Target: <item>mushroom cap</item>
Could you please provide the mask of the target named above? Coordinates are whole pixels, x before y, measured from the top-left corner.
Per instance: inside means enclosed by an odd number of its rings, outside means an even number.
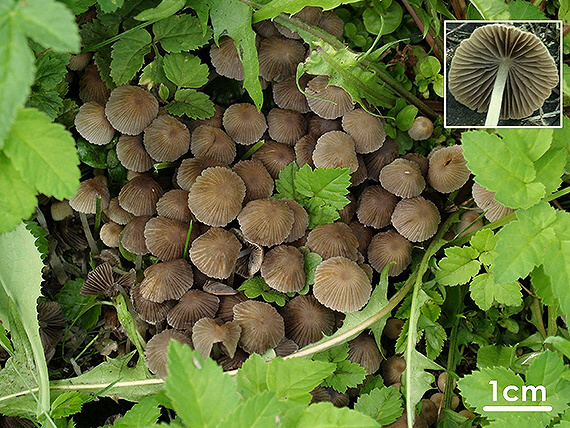
[[[333,257],[325,260],[316,267],[313,288],[313,293],[316,299],[325,306],[331,309],[342,312],[354,312],[362,308],[368,301],[371,295],[372,287],[369,279],[366,273],[359,267],[357,263],[344,257]]]
[[[398,202],[398,198],[393,194],[387,191],[379,185],[373,185],[365,188],[358,200],[357,217],[360,223],[365,226],[370,226],[379,229],[385,227],[390,224],[392,214]]]
[[[168,313],[167,318],[168,324],[175,328],[182,330],[191,329],[198,320],[202,318],[213,318],[218,310],[219,302],[219,298],[211,294],[198,290],[190,289],[180,299],[177,305]]]
[[[234,234],[221,228],[210,228],[207,232],[196,238],[192,244],[190,251],[190,257],[196,268],[209,277],[219,279],[226,279],[231,275],[241,249],[241,244]]]
[[[299,349],[299,347],[295,342],[288,338],[284,337],[280,342],[274,349],[276,356],[280,357],[284,357],[291,354],[295,352]]]
[[[268,114],[267,119],[269,136],[277,142],[293,146],[302,136],[306,134],[307,124],[305,119],[302,114],[292,110],[287,110],[279,108],[273,108]]]
[[[245,185],[240,176],[228,168],[222,167],[212,167],[204,170],[196,180],[190,190],[188,200],[188,205],[197,220],[207,225],[217,227],[224,226],[236,218],[241,210],[246,191]]]
[[[253,27],[257,34],[261,36],[266,38],[280,35],[280,32],[276,28],[272,20],[263,20],[253,24]]]
[[[193,278],[192,267],[183,259],[178,259],[166,262],[160,262],[154,265],[149,266],[144,272],[144,278],[139,287],[139,292],[143,298],[159,303],[168,300],[181,298],[193,285]]]
[[[370,264],[376,271],[380,272],[391,262],[395,260],[396,264],[390,265],[389,272],[389,276],[397,276],[402,273],[411,262],[412,258],[412,244],[405,238],[395,231],[391,230],[386,232],[380,232],[373,237],[368,248],[368,259]]]
[[[243,81],[245,76],[243,65],[239,57],[235,42],[231,37],[223,37],[219,40],[218,45],[214,44],[210,47],[210,56],[212,64],[218,74],[236,80]]]
[[[168,375],[166,366],[168,361],[167,356],[168,346],[171,340],[175,340],[183,344],[191,346],[191,342],[190,338],[180,331],[169,329],[161,332],[152,337],[148,342],[145,351],[145,363],[151,372],[159,377],[163,378]]]
[[[228,164],[232,163],[236,155],[236,146],[233,140],[221,129],[205,125],[200,125],[192,133],[190,146],[192,154],[196,157],[205,157],[213,159],[223,164]]]
[[[223,371],[229,371],[236,370],[242,367],[243,363],[246,361],[249,356],[250,355],[240,348],[237,348],[236,352],[233,358],[231,358],[223,353],[217,360],[217,363],[222,367]]]
[[[304,266],[304,257],[300,250],[293,246],[279,245],[270,250],[265,256],[261,268],[261,275],[268,285],[275,290],[286,293],[291,292],[297,292],[304,288],[306,281]]]
[[[296,76],[294,76],[272,85],[274,103],[282,109],[287,109],[296,111],[300,113],[308,113],[310,110],[306,98],[297,86]],[[304,75],[299,79],[299,84],[301,88],[305,87],[309,77],[308,75]]]
[[[294,341],[300,348],[319,340],[325,335],[330,335],[334,329],[335,323],[335,316],[333,311],[319,303],[313,295],[299,295],[294,298],[285,305],[281,312],[285,325],[285,332],[286,336]]]
[[[90,64],[85,69],[84,73],[80,79],[78,95],[82,102],[87,103],[93,101],[103,105],[106,104],[111,92],[107,86],[102,80],[96,64]]]
[[[284,320],[274,307],[267,303],[251,300],[237,304],[233,308],[234,320],[242,329],[239,345],[247,352],[252,353],[264,354],[268,349],[276,347],[284,337]]]
[[[200,157],[196,157],[194,158],[186,159],[182,160],[181,164],[176,173],[176,183],[183,190],[189,191],[196,180],[196,179],[205,169],[216,166],[221,167],[226,165],[210,158]]]
[[[150,219],[150,216],[138,216],[140,217],[135,217],[126,224],[120,236],[120,243],[123,248],[132,253],[138,255],[143,255],[148,253],[148,248],[146,247],[146,243],[144,235],[144,231],[146,224]]]
[[[192,329],[192,341],[195,348],[204,358],[209,358],[214,343],[221,343],[224,351],[230,358],[234,357],[239,339],[241,334],[241,327],[237,324],[233,322],[227,322],[221,325],[212,318],[200,318],[194,325]]]
[[[342,116],[346,113],[354,108],[354,103],[350,94],[340,87],[332,85],[329,86],[329,76],[319,75],[308,82],[305,91],[307,95],[307,101],[309,106],[312,111],[322,118],[327,119],[335,119]]]
[[[330,131],[318,138],[312,157],[315,167],[332,168],[349,168],[352,174],[358,169],[358,161],[356,155],[354,141],[350,135],[342,131]]]
[[[226,109],[223,115],[223,126],[229,136],[237,143],[247,145],[255,143],[260,140],[267,128],[267,123],[265,117],[253,104],[242,103],[232,105]]]
[[[308,164],[314,168],[314,165],[312,157],[317,141],[317,137],[311,134],[307,134],[299,139],[295,144],[294,148],[295,152],[295,160],[298,166],[301,167],[306,164]]]
[[[137,216],[141,216],[146,215],[151,216],[156,213],[156,204],[163,194],[162,188],[154,179],[146,175],[139,175],[131,180],[123,186],[119,193],[118,198],[119,205],[125,210]]]
[[[119,235],[124,228],[120,225],[111,221],[110,222],[104,223],[100,230],[100,238],[103,243],[108,247],[117,248],[119,243]]]
[[[356,152],[361,154],[368,153],[378,150],[383,144],[386,138],[385,125],[382,119],[373,115],[362,109],[355,109],[343,114],[342,123],[343,130],[349,134],[354,139]]]
[[[316,26],[320,21],[322,14],[322,8],[310,6],[306,6],[298,12],[291,16],[296,18],[309,25]],[[288,38],[293,39],[299,39],[302,37],[295,31],[293,31],[286,27],[280,24],[275,22],[275,26],[279,33]]]
[[[71,55],[68,65],[69,70],[76,71],[80,71],[84,69],[88,65],[92,58],[92,52],[84,52],[77,54]]]
[[[248,299],[243,292],[239,291],[236,294],[232,295],[219,296],[220,302],[217,317],[218,318],[225,322],[229,322],[233,320],[233,307],[237,304],[248,301]]]
[[[97,198],[100,197],[100,206],[101,210],[107,209],[110,201],[110,195],[109,190],[105,184],[96,179],[89,179],[80,183],[80,185],[75,196],[69,199],[69,204],[75,211],[86,214],[95,214],[96,212]]]
[[[82,286],[80,293],[84,295],[105,295],[111,297],[117,296],[118,292],[116,286],[116,282],[112,268],[112,266],[108,263],[103,263],[88,273],[87,277]]]
[[[400,382],[402,374],[406,367],[406,362],[404,358],[398,355],[393,356],[388,358],[383,362],[381,366],[382,372],[382,377],[386,385],[391,385]]]
[[[244,204],[255,199],[262,199],[272,197],[274,186],[274,180],[264,166],[263,163],[257,160],[250,159],[238,162],[233,167],[234,172],[238,174],[243,181],[246,187],[246,194],[244,200]]]
[[[217,296],[234,295],[238,293],[238,291],[227,285],[223,283],[216,281],[211,280],[207,280],[203,285],[203,291]]]
[[[188,233],[189,224],[170,219],[163,217],[153,217],[146,223],[144,234],[147,247],[150,253],[162,261],[168,261],[183,258],[185,245]],[[195,224],[192,229],[189,243],[199,235],[199,227]]]
[[[305,48],[301,42],[281,37],[272,37],[262,40],[258,53],[259,61],[259,73],[265,80],[279,82],[283,81],[294,75],[298,64],[305,59]]]
[[[348,342],[349,350],[347,359],[352,362],[360,365],[365,369],[368,374],[374,374],[380,367],[382,356],[374,338],[366,333],[362,333]]]
[[[383,330],[382,335],[386,336],[389,340],[397,340],[403,329],[405,323],[402,319],[396,318],[389,318],[386,322],[385,326]]]
[[[428,180],[431,186],[436,190],[442,193],[450,193],[462,187],[468,180],[470,176],[470,172],[466,165],[466,161],[463,155],[463,149],[461,145],[455,145],[442,148],[432,152],[429,158]]]
[[[58,302],[46,301],[40,300],[37,304],[37,314],[40,338],[45,351],[55,347],[61,338],[65,325],[62,308]]]
[[[338,39],[342,37],[344,30],[344,23],[342,19],[332,11],[324,11],[318,24],[318,27],[322,29]]]
[[[363,155],[365,164],[368,171],[368,178],[371,180],[378,181],[381,169],[395,160],[399,154],[399,148],[395,140],[387,136],[385,141],[381,148],[371,153],[365,154]]]
[[[240,241],[245,248],[240,253],[235,265],[235,269],[237,274],[245,278],[250,278],[260,270],[264,256],[264,252],[263,247],[247,240],[240,229],[232,228],[231,231]]]
[[[158,303],[143,298],[140,293],[140,285],[137,285],[133,287],[132,286],[130,294],[134,309],[140,317],[148,323],[153,324],[153,325],[161,322],[165,320],[168,313],[178,302],[175,300],[168,300]]]
[[[466,211],[460,215],[460,221],[454,225],[454,230],[458,233],[460,237],[474,232],[483,227],[484,223],[483,218],[479,218],[481,214],[477,211]]]
[[[97,145],[106,145],[111,141],[115,133],[115,130],[105,116],[105,108],[102,104],[92,101],[84,104],[80,107],[74,121],[77,130],[81,136],[91,143]]]
[[[188,196],[189,192],[181,189],[174,189],[165,193],[158,201],[156,205],[157,213],[160,216],[181,222],[188,222],[194,219],[188,206]]]
[[[121,163],[126,169],[137,172],[145,172],[152,168],[154,162],[147,152],[143,144],[143,134],[133,136],[129,135],[122,135],[119,139],[116,148],[117,157]]]
[[[379,177],[380,182],[384,189],[397,196],[407,198],[419,196],[425,188],[426,183],[419,167],[416,163],[402,158],[399,158],[382,168]]]
[[[306,245],[310,250],[319,254],[324,259],[341,256],[354,261],[358,260],[358,241],[351,228],[346,224],[342,222],[327,224],[318,226],[309,232],[307,239]]]
[[[555,63],[547,48],[538,37],[531,33],[509,25],[499,24],[488,24],[475,29],[468,39],[463,40],[455,52],[449,71],[449,89],[457,101],[478,112],[487,112],[497,71],[501,64],[510,64],[501,107],[500,119],[520,119],[531,115],[550,95],[551,91],[559,82],[559,74]]]
[[[363,155],[357,154],[358,167],[356,171],[352,174],[350,179],[351,183],[351,187],[355,187],[363,183],[368,179],[368,171],[364,159]]]
[[[417,153],[410,152],[403,156],[403,158],[414,162],[418,165],[423,176],[426,177],[428,172],[429,164],[427,157]]]
[[[155,118],[158,114],[158,102],[155,96],[141,87],[128,85],[124,85],[116,88],[112,91],[105,107],[105,113],[109,121],[115,129],[123,134],[134,135],[140,134]]]
[[[356,212],[357,207],[356,202],[356,198],[351,192],[344,196],[349,200],[349,203],[340,210],[338,210],[339,216],[339,221],[348,224],[350,223]]]
[[[264,144],[252,155],[252,159],[262,162],[269,173],[274,179],[278,178],[280,172],[288,165],[295,160],[295,153],[293,148],[287,145],[270,140],[266,140]]]
[[[187,127],[183,123],[173,116],[165,114],[159,116],[153,120],[151,124],[145,128],[144,132],[143,143],[148,154],[155,160],[159,162],[173,162],[189,150],[190,142],[191,137]]]
[[[433,122],[427,117],[420,116],[416,117],[412,125],[408,131],[409,136],[414,140],[419,141],[426,140],[430,138],[433,132]]]
[[[295,217],[294,213],[284,201],[273,198],[259,199],[248,202],[238,216],[238,220],[244,237],[249,241],[264,246],[269,246],[278,245],[285,241],[291,232]]]
[[[432,202],[421,197],[406,199],[401,200],[396,206],[392,215],[392,223],[398,232],[404,237],[410,241],[415,242],[420,242],[430,238],[436,233],[441,219],[438,209]]]
[[[294,222],[291,231],[284,242],[292,242],[297,240],[303,237],[308,227],[309,223],[309,219],[307,211],[296,201],[286,198],[282,199],[293,212],[294,214]]]
[[[369,244],[374,234],[374,230],[372,228],[365,226],[357,220],[355,220],[351,222],[350,221],[349,226],[353,232],[358,241],[358,251],[363,254],[365,254]]]
[[[110,199],[109,205],[107,209],[107,213],[110,219],[114,222],[121,225],[125,225],[131,220],[135,217],[134,215],[125,210],[120,206],[118,201],[118,197]]]
[[[309,133],[317,138],[329,131],[342,131],[342,125],[340,119],[325,119],[317,115],[312,115],[309,119],[309,123],[308,127]]]
[[[474,183],[472,190],[473,197],[477,206],[483,210],[487,219],[492,222],[496,221],[514,212],[513,208],[506,207],[495,200],[495,192],[492,192],[486,189],[477,183]]]
[[[69,217],[73,217],[73,210],[70,205],[68,200],[66,199],[60,201],[56,200],[51,203],[50,208],[50,213],[54,221],[61,221]]]

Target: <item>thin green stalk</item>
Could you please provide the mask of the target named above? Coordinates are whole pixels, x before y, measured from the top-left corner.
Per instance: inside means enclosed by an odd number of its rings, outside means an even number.
[[[97,235],[98,237],[101,224],[101,216],[102,212],[101,207],[101,196],[97,196],[96,201],[96,211],[94,227],[94,233],[96,237]]]
[[[531,297],[532,301],[530,307],[533,323],[538,330],[544,340],[548,335],[546,329],[544,325],[543,318],[542,308],[541,307],[540,300],[535,294]],[[531,292],[535,293],[534,286]]]
[[[191,234],[193,225],[192,221],[190,221],[188,230],[185,243],[183,257],[184,259],[188,260],[189,254],[188,255],[188,250],[190,239]]]
[[[449,343],[449,349],[446,370],[447,374],[446,383],[444,394],[444,408],[450,408],[453,394],[453,388],[448,387],[448,385],[453,385],[453,378],[451,377],[451,373],[455,373],[457,363],[456,359],[457,351],[456,353],[458,333],[460,320],[460,315],[464,308],[464,300],[468,285],[462,285],[461,288],[460,303],[454,315],[453,327],[450,334]]]
[[[265,142],[265,140],[260,140],[249,149],[241,158],[241,160],[245,160],[250,158],[258,149],[262,147]]]
[[[82,50],[82,53],[87,52],[95,51],[100,48],[112,43],[120,39],[124,35],[145,27],[151,25],[160,20],[161,19],[154,19],[140,24],[123,32],[104,41],[91,46],[87,47]]]

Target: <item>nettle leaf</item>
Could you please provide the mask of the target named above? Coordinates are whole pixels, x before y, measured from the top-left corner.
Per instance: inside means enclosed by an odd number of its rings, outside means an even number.
[[[251,354],[238,371],[236,377],[237,384],[239,393],[245,398],[249,398],[267,391],[267,371],[268,363],[258,354]]]
[[[260,275],[246,280],[239,286],[238,290],[243,291],[245,295],[251,299],[261,296],[267,303],[275,303],[279,306],[284,306],[288,300],[287,295],[272,289]]]
[[[254,14],[254,22],[258,22],[265,19],[273,19],[281,13],[295,14],[300,11],[304,6],[314,6],[323,8],[325,10],[333,9],[342,4],[354,3],[359,0],[280,0],[272,0],[265,5]]]
[[[517,211],[517,219],[503,227],[496,235],[500,238],[497,243],[494,270],[495,280],[499,283],[508,283],[524,277],[529,274],[532,269],[545,261],[545,252],[556,237],[554,230],[552,226],[556,219],[556,211],[545,201],[529,209]],[[552,259],[547,261],[552,264]]]
[[[75,148],[75,143],[71,135],[62,125],[51,122],[47,116],[35,109],[27,108],[20,110],[5,141],[4,152],[10,159],[13,165],[20,173],[24,181],[41,193],[59,199],[70,198],[74,196],[79,186],[80,172],[78,167],[79,161]]]
[[[142,67],[145,55],[149,53],[151,49],[150,45],[152,41],[151,35],[144,29],[139,29],[123,34],[120,39],[113,46],[111,55],[112,59],[110,64],[111,70],[110,74],[115,84],[122,85],[129,83],[134,78],[136,74]]]
[[[159,42],[164,50],[171,53],[175,53],[197,49],[207,44],[212,36],[212,30],[208,27],[204,34],[202,30],[198,18],[188,14],[182,15],[175,15],[159,21],[153,25],[154,42]]]
[[[270,391],[265,391],[246,400],[227,418],[236,426],[251,428],[264,428],[275,425],[280,418],[279,417],[282,413],[279,401],[275,393]]]
[[[337,391],[343,393],[349,388],[355,387],[364,381],[367,374],[366,370],[361,366],[348,360],[342,360],[337,362],[335,371],[323,381],[322,385],[325,386],[332,387]]]
[[[552,225],[556,238],[551,244],[544,258],[544,272],[550,276],[553,294],[559,299],[561,309],[565,315],[570,314],[570,293],[568,293],[568,285],[570,282],[570,214],[562,211],[556,211],[556,222]],[[549,210],[554,211],[554,209],[548,205]]]
[[[15,16],[17,20],[19,28],[31,39],[45,47],[50,48],[56,51],[62,51],[79,52],[80,46],[80,39],[75,18],[71,11],[63,4],[54,0],[29,0],[22,2],[18,2],[15,8]]]
[[[440,284],[453,286],[456,285],[464,284],[479,272],[481,264],[478,260],[479,252],[474,248],[466,246],[467,247],[452,247],[444,250],[446,257],[442,258],[438,264],[439,269],[436,273],[436,279]]]
[[[521,288],[518,282],[511,282],[504,284],[496,284],[492,274],[486,273],[475,276],[470,285],[470,293],[472,298],[479,308],[485,311],[489,310],[494,303],[502,304],[508,306],[519,306],[522,302],[522,297]]]
[[[173,407],[177,414],[187,426],[221,426],[223,422],[227,420],[228,415],[238,408],[239,398],[236,385],[232,378],[223,374],[222,368],[212,359],[203,359],[199,353],[188,346],[173,340],[168,345],[168,363],[167,367],[168,375],[163,384],[167,395],[170,399]]]
[[[179,87],[199,88],[207,83],[208,81],[209,70],[207,64],[202,64],[200,58],[187,53],[172,53],[166,55],[164,58],[164,70],[166,77]]]
[[[300,168],[295,177],[295,187],[298,193],[304,196],[313,199],[318,205],[328,205],[339,211],[343,208],[350,202],[344,195],[348,194],[348,188],[350,185],[350,170],[347,168],[315,168],[314,170],[307,164]]]
[[[208,95],[202,92],[199,92],[193,89],[179,89],[175,94],[174,101],[166,105],[165,108],[169,113],[178,116],[185,115],[192,119],[205,119],[213,116],[215,112],[215,108],[213,103]]]
[[[298,428],[339,428],[352,427],[367,428],[380,427],[380,424],[369,416],[346,407],[338,408],[329,402],[321,402],[307,406],[295,425]]]
[[[390,424],[396,420],[403,412],[403,402],[401,394],[396,388],[390,387],[382,386],[372,390],[367,394],[361,394],[354,406],[354,409],[375,419],[382,426]]]
[[[276,193],[275,197],[282,198],[287,198],[295,200],[299,203],[299,200],[303,200],[298,193],[295,186],[295,179],[296,175],[299,170],[298,164],[294,161],[286,166],[283,170],[281,170],[278,177],[275,181],[275,185]]]
[[[159,416],[160,418],[161,411],[159,407],[159,402],[157,396],[149,396],[142,399],[137,403],[119,419],[113,424],[113,427],[120,428],[143,428],[152,426],[157,423]]]
[[[482,186],[491,191],[496,192],[495,199],[506,206],[514,208],[528,208],[538,203],[545,194],[545,186],[541,183],[535,181],[537,174],[532,161],[525,153],[513,149],[517,144],[507,144],[506,139],[501,139],[497,135],[489,134],[483,131],[469,131],[462,134],[462,139],[464,154],[469,168],[475,175],[475,181]]]

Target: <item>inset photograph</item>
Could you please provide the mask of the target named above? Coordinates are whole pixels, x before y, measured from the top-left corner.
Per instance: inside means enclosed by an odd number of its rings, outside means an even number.
[[[562,66],[562,21],[445,21],[445,75],[444,126],[448,128],[512,128],[529,127],[562,128],[561,74]]]

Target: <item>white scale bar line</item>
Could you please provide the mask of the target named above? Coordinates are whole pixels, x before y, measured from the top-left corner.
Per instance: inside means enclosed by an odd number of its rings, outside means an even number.
[[[552,406],[484,406],[482,411],[489,412],[548,412],[552,411]]]

